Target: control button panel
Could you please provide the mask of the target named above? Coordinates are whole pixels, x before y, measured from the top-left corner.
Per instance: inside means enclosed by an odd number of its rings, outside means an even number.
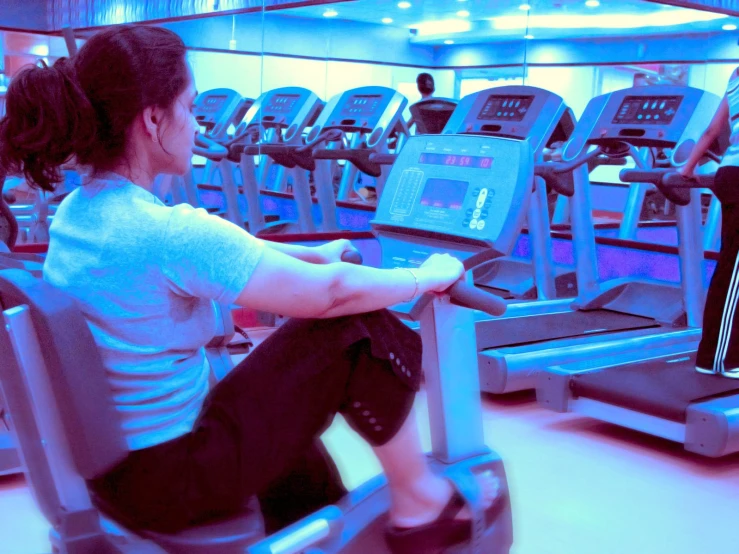
[[[619,108],[612,122],[613,124],[642,125],[667,125],[671,123],[674,116],[677,112],[683,99],[681,96],[626,96]]]
[[[390,214],[398,216],[405,216],[410,215],[412,209],[420,192],[423,181],[424,173],[423,171],[409,169],[404,171],[401,176],[400,181],[393,197],[390,209]]]

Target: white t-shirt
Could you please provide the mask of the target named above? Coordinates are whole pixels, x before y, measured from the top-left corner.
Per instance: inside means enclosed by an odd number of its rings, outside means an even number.
[[[44,279],[76,298],[102,354],[114,401],[122,420],[123,430],[131,450],[141,449],[173,439],[190,431],[208,391],[209,369],[203,347],[215,334],[216,324],[213,303],[233,304],[260,261],[264,243],[232,223],[185,204],[168,207],[148,191],[110,173],[75,190],[61,203],[50,228],[49,250],[44,266]]]
[[[731,130],[730,139],[730,144],[725,153],[722,160],[721,166],[739,166],[739,68],[733,72],[728,84],[726,93],[729,109],[730,126]]]

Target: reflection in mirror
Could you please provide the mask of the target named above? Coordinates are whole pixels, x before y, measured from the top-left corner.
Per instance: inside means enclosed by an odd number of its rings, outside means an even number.
[[[648,2],[628,0],[573,1],[565,0],[532,0],[520,6],[525,15],[496,21],[499,27],[526,27],[524,76],[526,85],[544,88],[560,95],[579,118],[592,98],[629,87],[644,86],[696,87],[722,97],[733,64],[719,63],[736,56],[735,21],[726,15]],[[650,240],[638,225],[639,220],[675,221],[675,207],[652,185],[625,185],[618,177],[623,167],[601,166],[591,171],[590,178],[593,183],[593,201],[595,212],[602,222],[612,221],[618,226],[613,235],[621,238]],[[642,152],[652,163],[669,164],[672,148],[660,148]],[[561,223],[568,221],[566,213],[557,213],[554,221]],[[656,239],[674,243],[674,234]],[[634,160],[627,157],[626,168],[634,167]],[[704,204],[711,202],[713,197],[706,194]],[[707,240],[706,245],[715,248],[715,241]]]
[[[410,108],[422,99],[416,77],[425,73],[433,79],[435,97],[455,102],[474,93],[496,87],[525,86],[542,88],[560,96],[578,119],[591,98],[637,84],[693,86],[720,94],[732,65],[727,63],[704,63],[704,59],[722,60],[733,56],[728,40],[732,19],[724,15],[635,0],[545,0],[490,2],[443,0],[412,2],[360,0],[232,15],[171,25],[185,31],[191,48],[190,58],[201,90],[226,86],[251,99],[278,88],[295,87],[309,90],[325,103],[348,91],[365,87],[382,87],[396,92],[406,100],[401,112],[411,134],[419,131]],[[346,160],[332,160],[330,172],[341,214],[343,201],[372,206],[384,176],[375,177]],[[606,166],[593,169],[591,181],[612,185],[607,193],[594,186],[595,210],[605,220],[622,220],[633,187],[624,185],[618,177],[621,167]],[[275,169],[275,160],[262,153],[256,160],[261,186],[292,195],[293,168]],[[674,218],[673,207],[652,190],[646,195],[641,216]],[[368,127],[364,130],[345,130],[341,138],[330,143],[331,147],[367,147],[366,137],[376,129]],[[373,147],[383,152],[394,152],[402,143],[402,128]],[[559,197],[559,212],[554,222],[567,223],[567,214]],[[275,128],[263,130],[267,140],[280,140]],[[669,149],[656,153],[659,158],[669,157]],[[311,127],[305,126],[302,132],[307,141]],[[297,212],[285,214],[294,220]]]
[[[731,37],[734,20],[725,15],[636,0],[509,0],[488,3],[469,0],[430,0],[422,1],[358,0],[279,9],[273,5],[225,15],[163,23],[183,36],[199,90],[229,89],[252,101],[273,90],[295,88],[310,91],[326,106],[346,92],[364,87],[380,87],[399,95],[403,122],[372,146],[380,153],[392,153],[402,148],[404,133],[439,131],[459,99],[491,88],[517,86],[540,87],[560,96],[578,119],[591,98],[637,84],[691,86],[722,95],[736,49]],[[339,201],[372,206],[387,174],[386,166],[377,177],[346,160],[332,160],[329,174]],[[50,61],[65,53],[62,38],[16,33],[4,33],[5,68],[0,88],[21,65],[43,56]],[[596,167],[590,175],[593,182],[614,185],[602,202],[599,187],[594,188],[595,208],[602,217],[621,219],[630,194],[618,177],[621,167]],[[294,168],[285,168],[261,151],[255,162],[261,188],[292,194]],[[224,128],[225,136],[232,137],[240,125],[249,125],[248,118],[257,117],[262,142],[291,140],[279,124],[264,127],[263,114],[257,110],[248,117],[239,117]],[[368,147],[367,139],[377,127],[347,128],[341,138],[323,146]],[[658,196],[653,203],[651,191],[640,214],[650,218],[674,217],[674,208]],[[433,80],[433,96],[439,100],[430,112],[414,105],[423,99],[417,78],[424,73]],[[211,162],[200,179],[222,186],[220,171]],[[307,141],[314,122],[299,125],[301,140]],[[670,149],[655,154],[661,159],[669,158]],[[567,222],[566,209],[554,220]],[[241,212],[246,212],[246,202],[240,198]],[[308,176],[315,195],[314,174]],[[242,175],[236,171],[236,183],[242,183]],[[204,159],[196,158],[197,165],[206,165]],[[297,212],[285,215],[295,220]]]

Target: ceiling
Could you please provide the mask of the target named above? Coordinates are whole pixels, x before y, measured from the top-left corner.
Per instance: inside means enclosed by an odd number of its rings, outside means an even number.
[[[328,15],[340,26],[341,19],[408,28],[411,42],[434,45],[479,43],[488,41],[523,40],[590,38],[613,36],[648,36],[693,33],[721,33],[723,25],[732,24],[739,25],[739,19],[720,14],[637,0],[590,0],[519,0],[408,0],[409,8],[400,8],[398,0],[357,0],[329,5],[315,5],[281,10],[271,13],[323,19]],[[470,14],[458,13],[463,10]],[[522,9],[526,4],[530,9]]]

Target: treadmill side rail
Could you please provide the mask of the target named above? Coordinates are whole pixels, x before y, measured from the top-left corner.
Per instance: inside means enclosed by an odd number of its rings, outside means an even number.
[[[679,329],[665,334],[663,327],[630,331],[620,331],[600,336],[602,340],[596,342],[588,336],[561,339],[544,343],[505,347],[481,351],[478,356],[482,391],[499,394],[536,388],[538,375],[553,366],[560,367],[570,373],[587,369],[644,360],[648,357],[668,356],[696,350],[701,336],[701,329]]]
[[[664,419],[593,399],[581,397],[570,401],[570,411],[601,421],[642,432],[655,436],[664,438],[673,442],[684,443],[686,435],[686,428],[684,424]]]
[[[718,457],[739,452],[739,395],[716,398],[689,406],[686,413],[686,428],[685,449],[709,457]]]
[[[546,372],[540,372],[537,377],[536,396],[538,404],[556,412],[563,413],[570,411],[570,401],[573,399],[570,384],[573,373],[558,367],[554,367]]]

